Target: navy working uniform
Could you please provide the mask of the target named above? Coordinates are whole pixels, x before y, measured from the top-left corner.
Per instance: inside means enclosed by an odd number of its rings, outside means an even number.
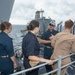
[[[38,41],[37,40],[36,35],[32,34],[34,33],[28,32],[23,39],[22,43],[22,47],[24,58],[24,66],[26,69],[31,67],[29,63],[28,55],[29,56],[31,56],[36,55],[34,56],[39,56],[40,46]],[[26,74],[28,75],[38,75],[38,69],[31,71]]]
[[[51,56],[53,52],[53,47],[52,49],[51,43],[47,43],[49,44],[43,44],[45,45],[44,50],[44,58],[49,59],[50,59]],[[51,33],[50,29],[49,29],[44,33],[42,34],[41,39],[48,40],[49,40],[49,37],[53,35],[55,35],[59,32],[55,30],[54,31],[53,29]],[[46,65],[46,68],[47,72],[51,71],[52,70],[51,65]]]
[[[0,69],[1,75],[8,75],[12,73],[13,73],[13,71],[14,69],[12,60],[9,58],[14,55],[13,45],[12,40],[6,33],[2,31],[1,33],[0,31]]]

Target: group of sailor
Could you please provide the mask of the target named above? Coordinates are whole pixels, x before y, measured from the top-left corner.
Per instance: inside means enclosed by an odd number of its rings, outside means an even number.
[[[57,68],[57,62],[55,63],[53,63],[53,60],[57,59],[59,55],[63,57],[64,56],[68,55],[71,51],[72,49],[72,52],[75,52],[75,37],[74,35],[70,33],[73,26],[74,25],[72,20],[68,19],[70,20],[65,21],[64,27],[64,31],[63,32],[59,32],[54,29],[55,27],[54,23],[52,22],[49,23],[49,28],[46,32],[42,34],[40,38],[38,37],[36,37],[36,35],[39,31],[40,27],[39,29],[39,22],[35,20],[32,20],[27,27],[28,32],[24,37],[22,41],[22,52],[24,57],[23,64],[26,70],[27,69],[31,67],[33,67],[31,63],[29,62],[36,62],[38,63],[34,66],[39,65],[40,62],[45,62],[49,64],[45,66],[47,71],[48,72],[52,71],[52,70]],[[2,22],[0,25],[0,31],[1,29],[0,36],[0,71],[1,75],[8,75],[13,73],[14,72],[14,68],[18,67],[17,66],[15,59],[13,45],[12,39],[7,35],[12,31],[12,27],[11,23],[7,22]],[[40,44],[38,43],[41,43],[45,45],[44,48],[44,58],[39,57],[40,48]],[[38,75],[38,70],[40,69],[36,69],[28,72],[26,72],[26,75]],[[67,58],[63,60],[62,59],[62,64],[61,64],[62,66],[69,63],[70,62],[70,58],[69,57]],[[67,68],[67,67],[61,70],[61,75],[65,75]],[[58,75],[55,73],[53,74],[51,75]]]

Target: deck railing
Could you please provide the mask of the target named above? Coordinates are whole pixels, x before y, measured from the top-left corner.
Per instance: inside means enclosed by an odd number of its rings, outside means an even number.
[[[66,56],[62,57],[60,56],[55,60],[53,60],[53,64],[54,62],[58,62],[58,68],[49,72],[42,74],[43,75],[47,75],[51,74],[55,72],[57,72],[57,75],[61,75],[61,69],[66,67],[74,63],[75,63],[75,61],[72,61],[72,62],[65,65],[61,67],[62,60],[68,57],[75,55],[75,53],[71,53],[73,54],[70,54]],[[43,66],[47,65],[47,63],[43,63],[43,64],[37,66],[27,69],[21,71],[11,74],[12,75],[16,75],[20,74],[25,73],[34,69],[39,68]]]

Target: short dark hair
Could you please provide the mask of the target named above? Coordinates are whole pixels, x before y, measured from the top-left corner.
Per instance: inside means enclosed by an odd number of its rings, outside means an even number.
[[[11,23],[5,21],[1,23],[0,26],[0,30],[2,30],[2,31],[9,28],[11,25]]]
[[[65,28],[69,28],[68,29],[72,28],[74,24],[72,20],[70,19],[66,21],[65,22]]]
[[[34,30],[35,27],[39,27],[39,22],[35,20],[32,20],[27,27],[27,30]]]

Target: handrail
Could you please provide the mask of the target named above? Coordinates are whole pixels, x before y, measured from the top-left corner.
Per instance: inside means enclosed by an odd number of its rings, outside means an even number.
[[[37,66],[24,70],[11,74],[11,75],[15,75],[19,74],[30,71],[31,70],[41,67],[47,65],[47,63],[43,63],[43,64]],[[59,71],[63,68],[71,64],[75,63],[75,61],[74,61],[70,63],[61,67],[61,65],[59,66],[60,67],[50,72],[46,73],[42,74],[44,75],[47,75],[55,72],[59,70],[57,69],[61,69]],[[53,63],[58,61],[59,63],[59,60],[64,59],[73,55],[75,55],[75,53],[71,53],[73,54],[70,54],[66,56],[63,57],[59,56],[60,57],[55,60],[53,60]],[[59,73],[58,75],[60,75]],[[61,63],[61,62],[60,61],[60,63]],[[59,64],[58,63],[58,65],[59,65]]]
[[[64,59],[73,55],[75,55],[75,53],[74,53],[67,55],[61,58]]]
[[[57,71],[59,70],[57,69],[54,70],[50,72],[46,73],[42,74],[44,75],[48,75]],[[66,67],[74,63],[75,63],[75,61],[74,61],[70,63],[61,67],[61,69]]]
[[[37,66],[24,70],[11,74],[11,75],[15,75],[19,74],[30,71],[37,68],[47,65],[49,63],[44,63],[42,64]],[[53,59],[53,63],[58,61],[58,59],[54,60]]]
[[[67,64],[61,67],[61,69],[62,69],[74,63],[75,63],[75,61],[72,62]],[[46,73],[42,74],[44,75],[48,75],[57,71],[59,70],[57,69],[54,70],[50,72]],[[75,53],[73,53],[66,56],[60,58],[64,59],[70,56],[75,55]]]

